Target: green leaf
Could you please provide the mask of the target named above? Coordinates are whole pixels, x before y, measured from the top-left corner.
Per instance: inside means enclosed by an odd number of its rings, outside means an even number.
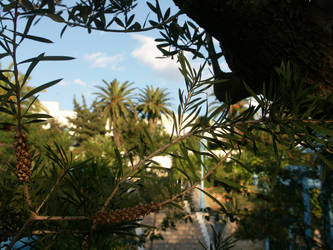
[[[12,115],[13,114],[12,111],[6,109],[2,107],[0,107],[0,112],[2,112]]]
[[[44,118],[54,118],[50,115],[46,114],[29,114],[31,115],[26,115],[23,117],[28,118],[37,118],[35,119]]]
[[[47,0],[49,9],[50,12],[53,13],[55,12],[55,9],[54,0]]]
[[[16,109],[14,103],[15,102],[10,101],[9,104],[10,102],[10,107],[12,111],[13,114],[16,114]]]
[[[0,88],[4,89],[5,91],[9,91],[10,89],[4,86],[0,85]],[[3,96],[3,95],[2,94],[2,96]],[[8,98],[7,97],[7,99],[8,99]]]
[[[219,201],[213,196],[204,190],[198,187],[196,187],[197,189],[201,191],[205,194],[220,206],[221,210],[226,214],[228,214],[227,210],[226,209],[223,204]]]
[[[7,5],[3,5],[3,11],[6,12],[10,11],[10,10],[15,8],[16,4],[15,0],[14,2],[13,0],[11,3]]]
[[[0,122],[0,126],[3,126],[5,128],[11,126],[15,126],[15,124],[14,123],[4,122]]]
[[[36,16],[34,15],[35,16],[31,16],[29,17],[23,33],[23,35],[19,43],[19,44],[23,41],[25,37],[28,33],[30,29],[31,25],[33,21]]]
[[[33,10],[35,9],[33,5],[30,1],[26,0],[21,0],[19,1],[18,1],[20,5],[29,10]]]
[[[24,96],[21,100],[24,100],[45,89],[50,87],[56,84],[62,80],[63,79],[58,79],[53,81],[52,81],[48,83],[42,85],[32,90]]]
[[[7,77],[1,72],[0,73],[0,80],[3,81],[9,85],[11,85],[9,86],[13,89],[15,89],[15,85],[9,81]]]
[[[36,119],[34,120],[33,120],[23,123],[26,124],[39,123],[43,122],[47,122],[47,120],[44,120]]]
[[[26,110],[24,114],[22,115],[25,116],[25,114],[29,111],[31,107],[35,102],[38,98],[40,96],[36,95],[38,96],[35,96],[33,100],[31,101]]]
[[[41,54],[32,61],[27,70],[24,76],[23,83],[22,81],[22,86],[20,87],[23,87],[28,78],[33,70],[40,60],[40,58],[42,58],[43,57],[45,53],[43,53]]]
[[[65,19],[59,15],[51,13],[50,12],[47,16],[50,18],[54,21],[60,23],[64,23],[65,21]]]
[[[74,57],[64,56],[44,56],[38,60],[41,61],[60,61],[71,60],[75,59]],[[37,57],[31,58],[23,61],[18,64],[21,64],[26,63],[34,61],[34,60],[38,58]]]
[[[151,26],[156,26],[159,24],[157,22],[150,20],[149,19],[149,24],[150,22]],[[158,46],[162,47],[166,47],[164,46],[162,46],[158,45]],[[169,45],[168,43],[167,46]]]
[[[65,25],[61,31],[60,36],[61,39],[65,31],[66,30],[68,25]]]
[[[161,9],[159,3],[159,2],[160,1],[156,0],[156,11],[158,19],[159,23],[160,22],[162,18],[162,14]]]
[[[136,31],[141,29],[141,27],[140,23],[136,22],[128,28],[128,30],[132,30]]]
[[[152,4],[150,2],[146,2],[148,6],[152,11],[156,13],[157,11],[156,12],[156,7]]]
[[[129,26],[132,22],[135,16],[135,14],[134,14],[130,16],[126,23],[126,26]]]
[[[168,8],[164,15],[163,19],[166,20],[170,17],[170,14],[171,10],[172,9]]]
[[[115,17],[114,20],[119,26],[124,27],[125,27],[125,26],[121,20],[117,17]]]
[[[5,57],[11,55],[8,53],[1,53],[0,55],[0,59],[4,58]]]
[[[25,38],[26,38],[36,41],[46,43],[54,43],[51,40],[41,37],[30,35],[18,32],[16,32],[16,34],[22,37],[21,41]],[[14,31],[10,30],[8,31],[12,32]]]

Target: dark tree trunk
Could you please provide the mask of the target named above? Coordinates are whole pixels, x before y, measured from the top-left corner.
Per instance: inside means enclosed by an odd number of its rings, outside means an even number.
[[[223,100],[227,91],[231,92],[232,101],[235,102],[249,95],[242,85],[243,80],[258,94],[262,91],[263,82],[271,79],[274,67],[280,65],[282,60],[296,64],[305,78],[307,84],[313,84],[322,83],[318,93],[325,95],[332,93],[333,87],[333,0],[327,0],[219,0],[174,0],[175,4],[210,34],[219,41],[227,62],[232,72],[231,81],[214,86],[215,93],[218,99]]]

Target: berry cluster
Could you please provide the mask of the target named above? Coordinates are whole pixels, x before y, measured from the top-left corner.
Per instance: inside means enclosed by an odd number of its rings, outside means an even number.
[[[124,221],[130,221],[147,215],[153,212],[157,212],[160,208],[160,205],[157,203],[150,203],[152,204],[138,205],[136,207],[130,208],[113,210],[108,212],[100,212],[90,217],[94,226],[98,225],[102,225],[108,223],[120,223]]]
[[[16,165],[16,170],[17,176],[19,180],[26,183],[29,182],[30,177],[31,173],[31,165],[32,167],[31,161],[31,157],[29,153],[29,148],[27,144],[27,136],[21,133],[17,133],[15,136],[15,140],[14,144],[15,148],[17,162]]]

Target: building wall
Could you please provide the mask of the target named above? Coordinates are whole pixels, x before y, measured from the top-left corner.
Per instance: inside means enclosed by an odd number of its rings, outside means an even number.
[[[60,107],[59,102],[47,101],[41,101],[41,103],[45,109],[47,114],[51,115],[54,119],[62,125],[65,126],[69,127],[73,127],[73,124],[69,123],[67,117],[74,118],[76,117],[76,112],[75,112],[71,110],[60,110]],[[45,130],[49,128],[49,124],[48,124],[44,126]]]

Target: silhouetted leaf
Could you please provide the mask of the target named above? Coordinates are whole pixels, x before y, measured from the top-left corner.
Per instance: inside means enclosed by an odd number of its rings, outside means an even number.
[[[71,60],[75,59],[74,57],[64,56],[44,56],[40,58],[39,61],[60,61]],[[36,57],[32,58],[31,58],[23,61],[18,64],[21,64],[31,62],[37,59]]]
[[[54,43],[50,40],[42,37],[30,35],[18,32],[16,32],[17,35],[22,37],[22,40],[26,38],[28,38],[28,39],[40,42],[47,43]],[[10,30],[8,30],[12,32],[14,31]]]
[[[50,87],[56,84],[62,80],[63,79],[58,79],[53,81],[52,81],[48,83],[42,85],[32,90],[24,96],[21,100],[24,100],[45,89]]]
[[[6,109],[2,107],[0,107],[0,112],[2,112],[12,115],[13,114],[12,111]]]
[[[22,88],[29,77],[31,73],[40,60],[40,58],[42,58],[43,57],[45,53],[43,53],[41,54],[32,61],[27,70],[24,76],[24,78],[21,84],[21,86]]]
[[[65,21],[65,19],[59,15],[51,13],[49,13],[48,16],[49,17],[54,21],[58,22],[59,23],[64,23]]]
[[[40,123],[43,122],[47,122],[47,120],[35,119],[36,120],[32,120],[24,123],[25,124]]]
[[[117,17],[115,17],[114,20],[119,26],[124,27],[125,27],[125,26],[121,20]]]

